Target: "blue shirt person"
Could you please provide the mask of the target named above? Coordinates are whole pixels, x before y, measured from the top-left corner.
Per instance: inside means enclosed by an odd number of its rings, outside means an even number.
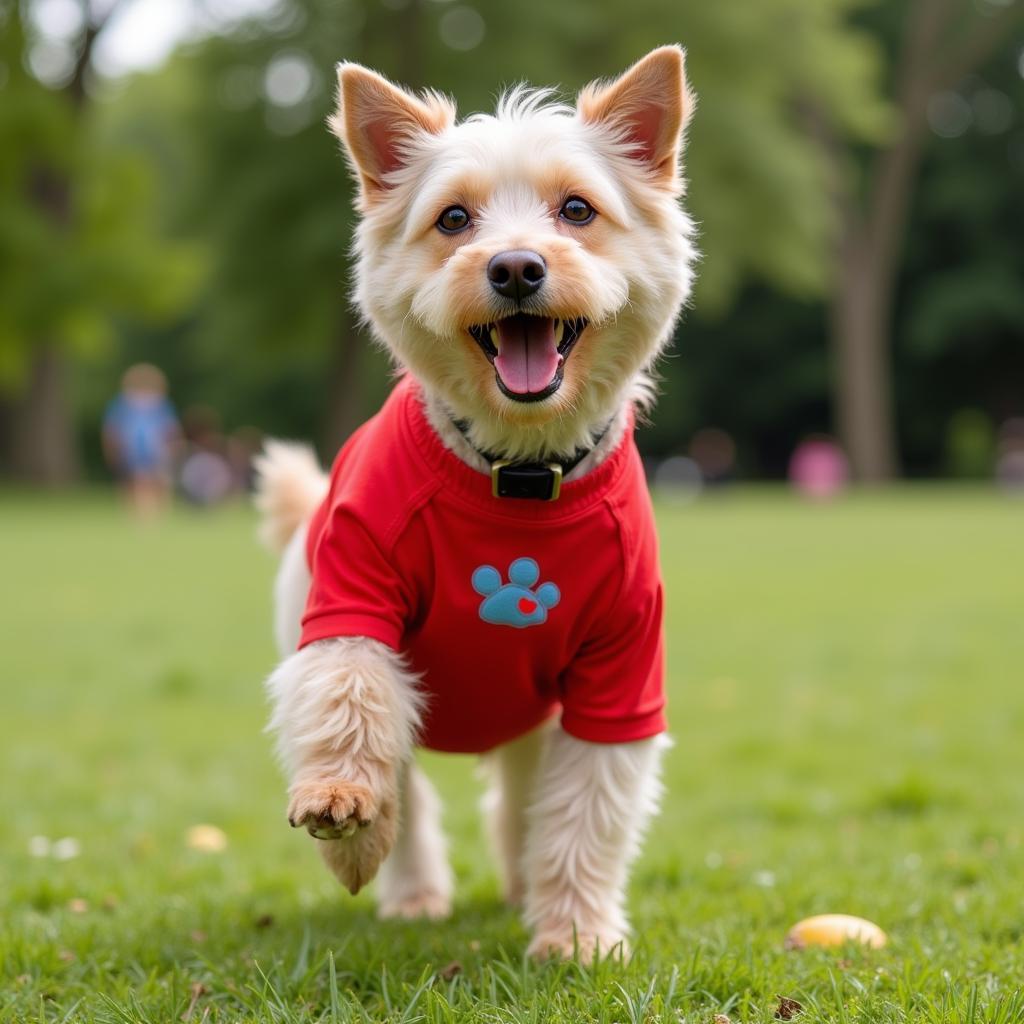
[[[172,461],[180,435],[180,426],[173,406],[166,394],[166,379],[159,369],[148,364],[139,364],[130,368],[124,375],[121,393],[108,405],[103,422],[103,446],[109,464],[125,484],[138,511],[152,511],[164,502],[169,492]]]

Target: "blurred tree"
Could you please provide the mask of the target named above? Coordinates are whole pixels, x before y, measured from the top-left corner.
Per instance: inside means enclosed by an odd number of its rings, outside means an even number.
[[[834,286],[853,287],[832,258],[837,237],[852,239],[848,210],[866,219],[879,179],[876,170],[897,134],[892,106],[881,96],[887,68],[896,68],[902,17],[913,0],[733,0],[728,4],[681,5],[672,0],[569,0],[485,6],[466,0],[281,0],[256,18],[220,26],[220,34],[186,43],[162,69],[108,84],[86,71],[82,109],[68,105],[67,55],[82,57],[81,25],[64,42],[64,63],[45,57],[53,42],[32,21],[33,3],[0,0],[8,20],[0,41],[0,378],[23,391],[44,338],[54,352],[81,354],[75,380],[87,436],[120,368],[139,357],[165,365],[179,399],[216,406],[229,426],[252,422],[274,432],[321,439],[326,456],[379,402],[388,385],[388,360],[371,346],[348,305],[345,254],[352,228],[348,174],[323,121],[333,103],[335,60],[358,59],[413,87],[431,84],[457,96],[462,113],[492,109],[495,94],[513,81],[561,82],[569,96],[592,77],[614,74],[656,44],[677,39],[689,47],[688,73],[700,99],[686,158],[692,209],[705,252],[693,310],[679,330],[681,358],[665,362],[666,394],[645,444],[664,453],[709,420],[734,429],[751,470],[779,470],[800,434],[830,426],[822,298]],[[923,190],[913,214],[919,227],[909,253],[895,307],[906,341],[894,346],[902,429],[913,467],[938,466],[945,423],[963,379],[990,386],[963,334],[982,321],[1003,369],[1011,370],[1020,260],[1010,236],[995,244],[1017,205],[1006,163],[978,157],[1005,144],[988,136],[928,149]],[[69,186],[73,219],[60,231],[26,199],[28,154],[43,153]],[[949,236],[970,260],[939,259]],[[147,323],[137,316],[148,309],[166,314]],[[950,15],[954,0],[933,0]],[[927,363],[930,387],[917,386]],[[833,375],[836,394],[847,375]]]
[[[880,6],[882,20],[903,14],[904,28],[892,68],[898,124],[891,136],[865,161],[816,103],[813,112],[821,142],[834,159],[834,194],[841,225],[836,252],[831,324],[834,349],[833,374],[839,430],[858,478],[871,481],[891,479],[898,467],[891,372],[895,288],[903,261],[906,228],[916,180],[928,138],[928,109],[941,118],[937,103],[1007,40],[1024,15],[1024,3],[1019,0],[983,0],[974,7],[956,0],[910,0],[905,4]]]
[[[177,206],[182,223],[209,246],[213,265],[186,341],[205,380],[199,394],[235,418],[256,409],[267,428],[309,434],[318,423],[328,452],[367,413],[383,391],[385,362],[369,352],[346,303],[343,256],[351,231],[350,190],[342,162],[322,123],[333,102],[333,63],[339,59],[359,60],[414,88],[429,84],[457,96],[463,113],[492,108],[496,92],[515,81],[560,82],[570,94],[594,77],[616,73],[658,43],[679,39],[689,47],[689,75],[701,99],[687,159],[693,208],[709,258],[702,264],[696,303],[704,316],[723,316],[750,277],[801,295],[819,294],[827,283],[827,249],[833,228],[826,163],[801,121],[797,101],[811,89],[851,138],[876,137],[886,124],[886,108],[876,99],[880,67],[876,44],[847,21],[851,0],[734,0],[730,5],[679,5],[672,0],[636,0],[595,5],[576,0],[481,7],[414,0],[288,0],[274,14],[180,52],[162,74],[165,91],[188,97],[178,126],[160,125],[191,153],[186,174],[176,165],[167,189],[185,198]],[[131,131],[153,134],[150,93],[135,90]]]
[[[398,17],[378,4],[340,3],[335,0],[296,0],[280,5],[273,17],[247,22],[178,53],[122,111],[122,129],[143,146],[176,148],[175,158],[162,161],[172,220],[206,246],[211,262],[197,305],[181,339],[193,379],[189,397],[216,406],[230,423],[257,420],[263,430],[317,438],[332,452],[383,392],[386,363],[373,355],[348,304],[345,254],[351,232],[351,199],[345,167],[323,122],[333,101],[335,61],[360,54],[364,36],[395,29]],[[150,113],[155,105],[170,113],[167,123],[154,127]]]
[[[174,308],[183,296],[189,275],[182,256],[153,235],[149,218],[151,177],[144,157],[111,147],[96,129],[89,79],[93,49],[114,6],[99,15],[86,0],[63,7],[58,35],[48,35],[33,3],[0,0],[0,291],[0,402],[3,408],[5,461],[16,474],[48,484],[63,483],[75,476],[77,461],[67,382],[67,353],[94,354],[104,349],[113,336],[112,315],[117,309],[154,315]]]
[[[1024,414],[1024,251],[1024,115],[1024,76],[1020,71],[1021,41],[1010,37],[975,74],[933,99],[929,126],[933,134],[914,193],[894,320],[895,384],[901,448],[907,470],[917,474],[955,468],[942,460],[938,440],[960,429],[953,421],[962,409],[974,409],[995,424]]]

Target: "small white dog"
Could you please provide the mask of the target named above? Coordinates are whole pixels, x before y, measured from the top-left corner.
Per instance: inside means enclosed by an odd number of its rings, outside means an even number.
[[[584,88],[574,108],[553,102],[547,92],[513,89],[494,114],[456,123],[452,102],[431,92],[416,97],[357,64],[339,66],[339,108],[330,125],[343,143],[359,186],[356,300],[375,334],[405,372],[382,410],[345,444],[328,481],[307,449],[270,442],[260,464],[265,533],[284,552],[276,589],[276,635],[284,659],[269,680],[273,727],[290,780],[289,821],[310,831],[330,869],[353,893],[379,873],[379,906],[382,916],[441,918],[450,912],[453,886],[436,794],[413,762],[414,747],[485,754],[492,779],[486,807],[509,901],[523,904],[535,955],[595,956],[626,947],[626,873],[657,800],[663,732],[662,594],[653,519],[633,434],[634,410],[651,400],[649,370],[669,338],[692,281],[692,225],[679,206],[681,137],[692,108],[681,48],[654,50],[615,81]]]

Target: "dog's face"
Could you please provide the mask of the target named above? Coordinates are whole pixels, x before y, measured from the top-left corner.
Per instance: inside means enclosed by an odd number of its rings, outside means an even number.
[[[340,107],[331,124],[344,143],[360,186],[356,297],[365,315],[395,356],[460,417],[494,426],[507,453],[524,455],[569,441],[612,411],[665,344],[691,283],[690,224],[677,203],[681,188],[678,166],[681,135],[691,107],[679,48],[667,47],[653,52],[610,85],[587,87],[573,108],[547,102],[546,94],[516,90],[502,100],[495,116],[478,115],[456,125],[453,105],[435,94],[415,98],[356,64],[339,67]]]

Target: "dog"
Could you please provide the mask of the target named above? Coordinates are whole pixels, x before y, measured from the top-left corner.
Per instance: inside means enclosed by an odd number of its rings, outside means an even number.
[[[283,659],[267,681],[278,750],[289,779],[288,821],[309,831],[330,870],[353,894],[377,875],[380,916],[441,919],[452,910],[453,884],[435,791],[414,762],[415,747],[483,755],[491,782],[484,804],[508,902],[522,906],[532,955],[591,958],[628,951],[627,873],[660,796],[659,763],[665,740],[661,584],[652,511],[632,430],[653,399],[652,371],[690,294],[695,257],[693,224],[680,206],[682,138],[695,101],[686,83],[681,47],[654,49],[614,81],[592,83],[568,106],[548,91],[516,87],[502,97],[494,113],[457,121],[454,103],[436,92],[413,94],[354,62],[338,65],[338,109],[329,120],[357,181],[354,301],[401,374],[383,409],[346,442],[328,478],[307,448],[270,441],[258,463],[264,536],[282,555],[276,586],[275,634]]]

